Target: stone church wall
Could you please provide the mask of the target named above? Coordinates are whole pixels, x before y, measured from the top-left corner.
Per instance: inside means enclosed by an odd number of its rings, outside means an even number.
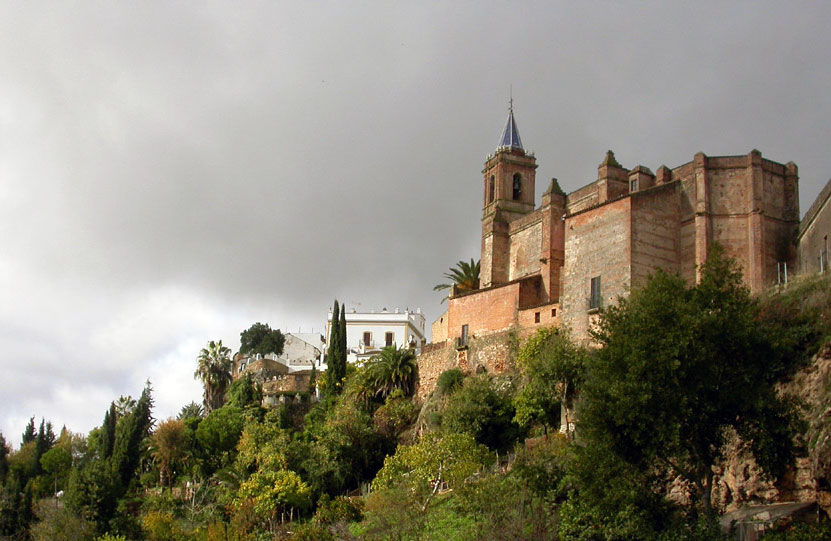
[[[567,217],[565,224],[565,259],[562,276],[563,284],[563,295],[561,299],[563,323],[569,327],[576,338],[587,338],[591,317],[588,300],[591,292],[591,278],[599,276],[601,281],[601,293],[604,306],[614,302],[618,296],[628,294],[630,288],[631,254],[631,198],[627,197],[608,204]]]

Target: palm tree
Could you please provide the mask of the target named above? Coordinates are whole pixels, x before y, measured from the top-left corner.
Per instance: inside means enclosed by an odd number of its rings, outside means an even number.
[[[456,266],[449,269],[449,272],[444,273],[445,277],[452,281],[452,283],[444,283],[433,286],[435,291],[450,289],[455,285],[457,293],[475,290],[479,288],[480,268],[480,261],[474,261],[472,258],[469,263],[462,261],[457,262]],[[447,295],[442,302],[451,296]]]
[[[178,420],[183,420],[191,418],[198,418],[203,416],[204,410],[203,406],[193,401],[188,404],[182,407],[177,417]]]
[[[125,396],[121,395],[115,403],[115,407],[117,416],[116,418],[119,419],[125,416],[130,413],[135,409],[136,405],[136,400],[129,395]]]
[[[232,380],[231,369],[230,349],[222,345],[222,340],[216,342],[210,341],[206,348],[202,349],[198,358],[198,367],[193,376],[200,379],[204,386],[204,398],[205,412],[208,413],[221,407],[224,402],[225,393]]]
[[[418,372],[418,368],[413,350],[405,348],[397,348],[393,346],[387,346],[382,349],[380,353],[371,357],[366,366],[369,383],[374,387],[376,396],[385,397],[397,389],[401,390],[405,396],[411,396],[414,392]]]

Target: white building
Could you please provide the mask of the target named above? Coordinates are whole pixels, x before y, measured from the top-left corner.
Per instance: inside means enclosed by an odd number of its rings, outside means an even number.
[[[385,308],[380,311],[358,312],[354,309],[348,310],[345,315],[346,321],[347,357],[348,363],[366,359],[379,352],[384,346],[393,346],[398,347],[407,346],[413,348],[419,354],[425,342],[425,319],[420,309],[412,313],[408,308],[402,311],[397,308],[393,311],[389,311]],[[331,307],[328,313],[325,338],[329,339],[333,313]]]

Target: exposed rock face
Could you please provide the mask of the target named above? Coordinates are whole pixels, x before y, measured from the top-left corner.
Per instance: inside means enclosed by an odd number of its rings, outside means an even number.
[[[766,480],[750,454],[746,443],[734,437],[729,441],[725,459],[715,470],[713,494],[713,503],[723,511],[729,512],[745,504],[790,501],[801,502],[816,501],[827,514],[831,515],[831,344],[827,344],[815,357],[810,365],[797,373],[793,380],[782,386],[780,392],[796,397],[804,406],[804,418],[807,423],[807,431],[798,437],[796,464],[782,479],[774,481]]]

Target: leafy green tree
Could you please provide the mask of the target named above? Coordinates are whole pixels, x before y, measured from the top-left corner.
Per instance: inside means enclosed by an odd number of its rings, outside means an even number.
[[[260,384],[254,381],[250,373],[246,373],[244,376],[239,378],[232,382],[227,393],[227,405],[234,406],[243,409],[250,407],[259,408],[262,402],[263,397],[262,388]]]
[[[582,378],[587,355],[586,351],[576,346],[570,339],[567,330],[552,328],[540,328],[536,334],[529,338],[518,354],[518,363],[522,376],[522,383],[515,399],[516,411],[515,421],[521,426],[528,427],[534,423],[542,424],[546,433],[550,427],[563,426],[568,434],[574,421],[573,409],[576,392]]]
[[[204,404],[206,412],[210,412],[221,407],[225,399],[225,393],[231,382],[231,350],[223,345],[221,340],[215,342],[210,340],[206,347],[202,349],[198,358],[198,367],[193,376],[203,382],[204,389]]]
[[[280,469],[285,469],[287,465],[286,452],[291,440],[290,434],[270,418],[264,421],[249,421],[244,427],[237,446],[238,451],[237,462],[243,470],[252,472],[263,468]]]
[[[267,324],[257,322],[240,334],[240,354],[267,354],[272,353],[279,355],[283,352],[285,337],[279,329],[273,329]]]
[[[477,443],[471,435],[460,433],[450,433],[444,434],[430,433],[413,445],[400,445],[394,455],[386,457],[382,468],[372,482],[373,489],[377,490],[394,487],[403,481],[414,485],[429,486],[429,495],[421,507],[426,508],[432,498],[445,482],[450,488],[458,487],[492,461],[492,456],[487,448]]]
[[[367,376],[374,389],[374,395],[384,398],[396,390],[400,390],[405,396],[412,396],[418,376],[418,368],[415,358],[415,353],[410,349],[392,346],[383,347],[381,352],[371,357],[366,366]]]
[[[207,465],[208,474],[223,466],[230,464],[233,460],[235,450],[244,426],[245,420],[241,409],[233,406],[225,406],[209,413],[199,424],[196,430],[196,438],[202,449]]]
[[[478,289],[480,284],[480,261],[474,261],[472,258],[469,263],[462,261],[457,262],[456,266],[449,269],[449,272],[444,273],[445,277],[450,280],[450,283],[444,283],[434,286],[434,291],[451,289],[454,285],[459,293],[471,291]],[[442,302],[450,297],[447,295]]]
[[[193,418],[201,418],[204,413],[204,408],[199,404],[193,401],[183,406],[178,415],[176,419],[183,420]]]
[[[54,490],[57,494],[59,484],[61,488],[63,488],[65,480],[72,466],[72,455],[63,447],[57,446],[44,453],[40,460],[43,471],[51,476]]]
[[[326,358],[327,362],[326,383],[326,392],[333,396],[338,394],[342,391],[343,381],[346,374],[346,351],[347,347],[345,329],[345,312],[340,309],[338,301],[335,299],[333,309],[332,322],[330,326],[330,336]]]
[[[509,381],[502,379],[494,379],[486,374],[466,378],[460,388],[449,397],[441,417],[441,426],[445,431],[470,434],[480,443],[496,450],[506,450],[520,437],[520,429],[514,421],[515,412],[512,397],[512,387]]]
[[[255,473],[246,481],[241,484],[235,502],[238,506],[248,502],[253,503],[253,508],[256,514],[274,531],[278,523],[278,517],[282,523],[285,518],[293,518],[294,510],[302,511],[310,506],[311,490],[295,472],[283,469],[279,470],[266,469]]]
[[[776,352],[758,318],[758,305],[744,285],[735,262],[724,257],[721,247],[714,247],[701,271],[700,284],[689,288],[679,276],[658,271],[641,290],[606,310],[593,337],[602,346],[588,364],[578,428],[585,447],[620,461],[625,467],[636,472],[664,471],[680,475],[694,487],[694,496],[708,514],[712,509],[710,498],[714,463],[721,458],[726,435],[731,428],[749,443],[755,459],[770,476],[778,477],[792,458],[793,410],[777,395],[769,368]]]

